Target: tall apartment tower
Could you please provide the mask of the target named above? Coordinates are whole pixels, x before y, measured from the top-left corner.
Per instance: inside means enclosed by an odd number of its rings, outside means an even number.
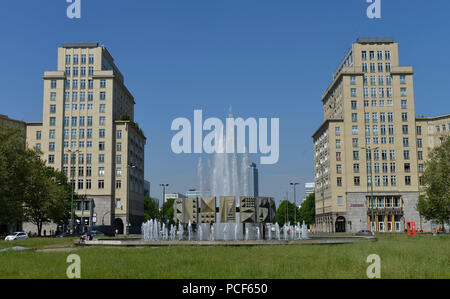
[[[332,77],[332,82],[322,97],[324,122],[313,135],[316,205],[316,223],[318,231],[337,232],[355,232],[362,229],[372,229],[376,231],[403,232],[408,222],[415,222],[417,228],[429,229],[415,208],[419,197],[419,178],[423,168],[423,161],[418,159],[418,139],[414,107],[413,68],[409,66],[400,66],[399,61],[398,44],[392,38],[360,38],[352,46]],[[422,119],[418,122],[424,123],[428,119]]]
[[[57,71],[45,71],[44,76],[43,123],[30,123],[27,127],[27,146],[40,148],[48,165],[64,171],[70,180],[75,191],[83,199],[75,203],[75,208],[77,219],[75,223],[77,229],[84,229],[91,225],[112,225],[120,233],[138,233],[144,218],[144,150],[146,139],[142,131],[134,121],[134,98],[124,84],[124,78],[106,48],[95,43],[65,43],[58,50]]]

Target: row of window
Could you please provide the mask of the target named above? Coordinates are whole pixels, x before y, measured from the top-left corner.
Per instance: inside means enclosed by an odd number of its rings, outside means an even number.
[[[67,127],[71,125],[71,126],[76,127],[77,125],[81,126],[85,126],[86,124],[86,117],[84,116],[79,116],[79,118],[75,116],[72,117],[66,116],[64,118],[64,126]],[[106,117],[102,116],[100,116],[98,120],[99,120],[99,125],[102,126],[106,125]],[[93,124],[93,116],[87,116],[87,126],[92,126]],[[54,117],[50,117],[50,126],[54,126],[56,122],[56,118]]]
[[[396,160],[396,157],[395,150],[390,150],[389,152],[389,156],[387,150],[381,150],[381,152],[378,150],[374,150],[373,159],[373,160],[377,161],[381,159],[382,160],[387,161],[389,157],[389,160],[394,161]],[[410,160],[410,151],[408,150],[403,150],[403,159],[406,160]],[[360,152],[358,151],[353,151],[353,160],[358,161],[360,158]],[[366,159],[367,161],[371,160],[372,156],[370,150],[366,150]],[[340,152],[336,152],[336,161],[342,161],[342,153]],[[418,150],[417,155],[418,160],[422,161],[423,159],[423,152]]]
[[[373,98],[392,98],[393,96],[393,89],[391,88],[370,88],[370,97]],[[406,97],[407,95],[407,90],[405,87],[401,87],[403,88],[400,88],[400,93],[402,97]],[[369,88],[363,88],[363,97],[365,98],[369,98]],[[357,97],[357,88],[351,88],[350,93],[351,93],[351,97]]]
[[[76,79],[71,81],[69,80],[65,80],[65,89],[70,89],[70,88],[74,89],[78,89],[79,86],[80,88],[81,89],[86,89],[86,80],[83,79],[79,80],[80,84],[78,86],[78,80]],[[87,81],[87,88],[89,89],[93,89],[94,87],[94,80],[90,79],[88,80]],[[101,81],[100,79],[100,88],[106,88],[106,80],[102,79]]]
[[[85,129],[79,129],[79,131],[76,130],[78,129],[71,129],[70,133],[72,133],[70,135],[72,139],[77,139],[77,134],[79,139],[84,139],[85,137]],[[54,129],[50,129],[49,132],[49,139],[55,139],[56,137],[56,130]],[[104,139],[105,135],[105,129],[99,129],[99,137]],[[92,138],[92,129],[87,129],[86,132],[86,138]],[[69,129],[64,129],[63,134],[64,132],[64,139],[69,139]],[[42,136],[42,132],[37,130],[36,135],[36,140],[41,140]],[[116,138],[118,139],[122,138],[122,131],[117,129],[116,134]],[[117,143],[120,144],[121,146],[121,143]]]
[[[385,50],[387,51],[384,51],[384,59],[386,60],[390,60],[391,58],[391,53],[389,50]],[[378,60],[383,60],[383,51],[381,50],[377,50],[377,56],[376,56]],[[369,59],[371,60],[375,60],[375,51],[369,51]],[[362,51],[361,54],[362,60],[367,60],[367,51]]]
[[[71,154],[70,157],[70,164],[76,164],[78,160],[78,162],[78,164],[85,164],[85,160],[87,165],[88,164],[92,164],[92,154],[88,153],[90,154],[86,154],[86,161],[85,159],[85,155],[83,154],[78,154],[78,159],[77,158],[76,154]],[[105,161],[105,154],[98,154],[98,163],[104,163]],[[64,154],[63,157],[63,164],[65,165],[69,164],[69,154]],[[116,163],[121,165],[122,161],[122,155],[116,155]],[[55,160],[54,161],[55,156],[53,155],[49,155],[48,164],[53,164]]]
[[[369,86],[369,77],[370,79],[370,85],[377,85],[378,81],[378,85],[382,86],[386,83],[387,87],[388,86],[392,85],[392,77],[389,75],[381,75],[375,76],[377,75],[371,75],[370,77],[364,74],[363,79],[363,85],[367,86],[368,84]],[[352,85],[356,85],[357,83],[357,78],[355,75],[351,75],[353,76],[350,76],[350,84]],[[401,84],[406,84],[406,78],[403,74],[402,76],[401,74],[400,79]]]
[[[375,173],[389,173],[387,172],[393,173],[391,174],[396,173],[396,164],[395,162],[387,163],[382,163],[376,162],[373,164],[374,172]],[[404,163],[404,172],[406,173],[410,173],[411,171],[411,167],[410,163]],[[354,165],[353,163],[353,173],[360,173],[360,164],[355,163]],[[342,174],[343,169],[341,164],[337,164],[339,165],[336,165],[336,170],[337,174]],[[366,169],[367,173],[371,173],[372,171],[372,165],[370,162],[366,164]],[[418,164],[418,169],[420,173],[424,173],[424,164]]]
[[[397,178],[396,174],[391,176],[375,176],[374,182],[374,186],[397,186]],[[354,184],[354,186],[361,186],[361,178],[358,176],[354,176],[353,180]],[[411,185],[411,176],[404,176],[404,181],[407,186]],[[337,182],[338,186],[342,186],[342,178],[338,177]],[[367,185],[369,186],[372,184],[370,175],[367,178]]]
[[[362,72],[367,73],[368,71],[368,65],[370,69],[370,73],[375,73],[378,71],[379,73],[386,72],[391,72],[391,63],[387,63],[383,64],[384,63],[378,63],[377,65],[374,63],[370,63],[369,65],[366,63],[362,63]]]
[[[71,60],[72,56],[68,54],[65,57],[65,64],[67,65],[72,63],[75,64],[79,64],[80,61],[81,63],[82,64],[86,64],[86,58],[88,58],[88,63],[90,64],[94,64],[94,54],[89,54],[88,56],[85,54],[81,54],[81,56],[77,55],[79,54],[74,54],[73,57],[73,61],[72,58]],[[79,60],[79,57],[81,57],[81,60]]]
[[[81,103],[82,102],[86,101],[86,92],[75,92],[69,93],[71,92],[65,92],[64,95],[64,101],[67,102],[72,100],[74,102],[78,101],[78,95]],[[93,92],[88,92],[87,95],[87,99],[88,101],[92,101],[94,100],[94,96]],[[99,92],[99,99],[103,101],[106,100],[106,93],[104,92]]]
[[[75,111],[79,110],[80,111],[85,111],[86,109],[86,104],[71,104],[73,105],[68,104],[64,104],[64,110],[67,111],[71,111],[69,110]],[[50,114],[56,114],[56,113],[57,106],[54,104],[51,105],[50,106]],[[99,112],[101,113],[105,113],[106,111],[106,104],[100,104],[99,107]],[[94,104],[87,104],[87,110],[90,111],[94,110]]]
[[[79,86],[78,83],[77,79],[73,80],[65,80],[64,85],[65,89],[70,89],[72,85],[72,89],[78,89],[78,87],[80,87],[80,89],[86,89],[86,80],[81,78]],[[89,89],[93,89],[94,87],[94,80],[92,79],[88,79],[87,82],[87,88]],[[56,89],[57,87],[57,80],[51,80],[51,89]],[[102,79],[101,81],[100,79],[100,88],[106,88],[106,80]]]
[[[86,176],[87,177],[91,177],[92,175],[92,167],[89,166],[85,167],[82,166],[78,167],[73,166],[71,167],[70,168],[70,177],[74,178],[77,174],[79,176],[77,177],[82,177]],[[98,170],[98,176],[102,177],[105,176],[105,171],[104,167],[99,167]],[[116,167],[116,176],[121,177],[122,175],[122,168],[118,167],[117,169]],[[63,171],[66,175],[67,176],[69,175],[68,171],[69,167],[63,167]]]
[[[380,108],[381,107],[385,107],[385,100],[379,100],[379,103],[378,102],[377,100],[372,100],[372,107],[377,107],[377,105],[378,103]],[[354,100],[352,101],[351,102],[351,106],[352,110],[354,110],[358,109],[358,102]],[[401,100],[401,107],[402,109],[406,109],[408,108],[407,104],[407,100],[403,99],[405,100]],[[392,107],[393,105],[393,101],[391,100],[387,100],[387,107]],[[369,100],[364,100],[364,106],[366,107],[370,107],[369,103],[370,104]]]

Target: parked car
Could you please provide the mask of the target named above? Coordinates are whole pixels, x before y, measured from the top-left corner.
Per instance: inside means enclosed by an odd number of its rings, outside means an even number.
[[[358,231],[355,235],[375,235],[374,232],[373,232],[369,230],[362,230]]]
[[[27,234],[28,233],[22,232],[14,232],[14,233],[5,237],[5,241],[9,241],[18,240],[27,239],[29,238]]]

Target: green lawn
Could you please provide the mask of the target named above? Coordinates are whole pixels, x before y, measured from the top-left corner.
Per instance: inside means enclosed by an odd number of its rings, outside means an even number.
[[[244,247],[184,247],[179,246],[169,247],[118,248],[94,247],[79,248],[72,245],[74,239],[33,239],[9,243],[0,240],[0,248],[12,246],[34,247],[41,250],[33,251],[0,253],[0,278],[66,278],[66,258],[71,253],[77,253],[81,258],[81,278],[88,278],[300,278],[366,278],[366,270],[369,265],[365,260],[369,254],[378,254],[381,259],[381,278],[450,278],[449,256],[450,252],[450,236],[433,237],[426,235],[411,237],[403,235],[380,235],[377,242],[360,242],[352,244],[332,245],[300,245]],[[56,248],[55,251],[48,252],[49,248]]]

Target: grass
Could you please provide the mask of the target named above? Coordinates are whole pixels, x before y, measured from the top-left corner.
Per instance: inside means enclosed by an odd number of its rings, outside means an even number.
[[[303,245],[240,247],[187,247],[189,246],[126,248],[94,247],[79,248],[73,246],[73,239],[32,239],[10,243],[0,242],[0,247],[20,246],[44,249],[51,247],[65,247],[73,250],[69,252],[56,251],[52,252],[41,251],[11,252],[0,253],[0,278],[65,278],[67,266],[66,259],[70,253],[77,253],[81,259],[81,278],[223,278],[227,279],[246,278],[366,278],[366,270],[369,265],[365,260],[369,254],[379,254],[381,261],[381,278],[450,278],[449,256],[450,252],[450,236],[433,237],[425,235],[410,237],[403,235],[381,235],[377,242],[360,242],[352,244],[332,245]]]

